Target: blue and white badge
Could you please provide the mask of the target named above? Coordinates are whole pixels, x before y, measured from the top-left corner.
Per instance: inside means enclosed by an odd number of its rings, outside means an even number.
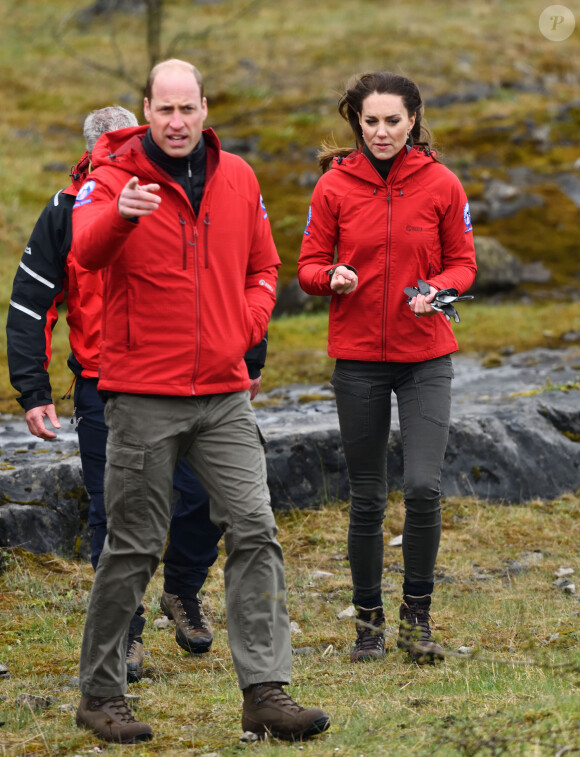
[[[92,202],[92,199],[89,197],[95,188],[96,184],[94,180],[89,180],[83,185],[77,195],[76,201],[74,207],[82,206],[83,205]]]
[[[312,216],[312,208],[310,205],[309,207],[306,226],[304,232],[305,235],[309,235],[308,228],[310,224]]]
[[[472,231],[472,225],[469,206],[469,202],[466,202],[464,207],[463,214],[465,227],[465,233]]]
[[[268,215],[264,201],[262,196],[260,194],[260,204],[263,211],[263,218],[264,220],[268,218]]]

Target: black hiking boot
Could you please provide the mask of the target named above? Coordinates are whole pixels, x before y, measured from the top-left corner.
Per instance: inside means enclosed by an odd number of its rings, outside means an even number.
[[[355,643],[350,655],[350,660],[354,662],[367,661],[377,659],[385,656],[385,621],[383,607],[379,606],[371,609],[362,608],[357,606],[356,626],[357,636]]]
[[[197,595],[191,598],[168,593],[164,591],[160,601],[161,610],[170,619],[174,620],[176,624],[176,643],[190,653],[207,653],[211,647],[213,639],[213,634],[211,626],[203,611],[201,600]]]
[[[407,651],[413,661],[419,664],[431,663],[444,659],[444,650],[435,640],[432,635],[429,623],[430,615],[431,595],[417,597],[405,595],[404,600],[400,607],[400,622],[397,646]]]
[[[293,741],[305,739],[323,732],[329,728],[330,722],[329,716],[321,709],[306,709],[297,704],[284,690],[281,684],[274,682],[268,682],[252,685],[243,690],[244,698],[242,720],[242,730],[254,733],[260,738],[264,738],[268,736]]]

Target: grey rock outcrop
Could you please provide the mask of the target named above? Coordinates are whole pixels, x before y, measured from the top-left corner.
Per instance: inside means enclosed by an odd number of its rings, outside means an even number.
[[[491,502],[520,503],[536,498],[549,500],[580,487],[580,348],[565,350],[539,350],[506,357],[498,367],[485,369],[477,358],[458,355],[455,359],[454,398],[450,434],[442,477],[443,496],[475,496]],[[50,445],[32,440],[21,419],[5,418],[0,426],[0,502],[0,546],[22,546],[30,551],[87,556],[86,499],[74,431],[64,432],[56,443]],[[257,407],[256,415],[267,444],[268,477],[274,509],[313,508],[332,500],[349,498],[348,474],[342,450],[333,392],[329,385],[296,385],[278,389],[263,397],[277,403],[271,407]],[[403,454],[395,399],[387,460],[391,490],[403,488]],[[317,399],[311,402],[303,402],[308,393]]]

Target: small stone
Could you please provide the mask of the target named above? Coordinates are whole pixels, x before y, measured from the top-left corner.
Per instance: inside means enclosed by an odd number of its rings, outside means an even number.
[[[574,583],[570,581],[567,577],[560,577],[553,581],[553,586],[563,591],[573,594],[575,593],[575,587]]]
[[[240,737],[240,741],[244,743],[251,743],[255,742],[259,740],[259,738],[258,734],[248,731],[247,731],[243,733],[244,734]]]
[[[391,547],[397,547],[402,546],[403,537],[402,534],[396,536],[392,538],[388,541],[388,546]]]
[[[153,621],[153,627],[157,630],[163,630],[171,626],[173,622],[168,619],[164,614],[161,618],[158,618]]]
[[[325,578],[332,577],[333,573],[325,571],[317,570],[318,571],[314,571],[311,575],[311,579],[316,580],[324,579]]]
[[[337,619],[342,620],[352,618],[356,616],[356,611],[355,606],[351,605],[337,614]]]
[[[303,647],[292,647],[292,654],[298,656],[308,656],[312,655],[316,653],[316,648],[309,646]]]
[[[297,635],[302,634],[302,631],[297,622],[293,621],[291,622],[290,623],[290,631],[291,635]]]
[[[58,710],[62,713],[67,713],[76,710],[76,706],[73,704],[68,703],[70,704],[64,704],[59,706]]]
[[[458,654],[465,655],[470,655],[473,653],[474,649],[473,647],[463,646],[462,646],[457,649]]]
[[[572,568],[559,568],[554,574],[555,577],[560,578],[574,574],[574,569]]]
[[[539,550],[535,550],[530,552],[525,552],[521,554],[521,561],[524,565],[529,566],[542,563],[544,558],[543,553]]]
[[[18,705],[30,707],[33,710],[40,710],[47,709],[57,702],[56,698],[52,696],[47,696],[47,697],[25,693],[24,693],[17,696],[15,701]]]

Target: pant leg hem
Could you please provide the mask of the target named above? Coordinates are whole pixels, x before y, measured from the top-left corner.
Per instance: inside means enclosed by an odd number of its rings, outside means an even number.
[[[290,685],[291,676],[288,672],[274,671],[249,675],[243,678],[239,676],[239,686],[242,691],[249,686],[262,683],[273,682],[277,682],[283,685]]]

